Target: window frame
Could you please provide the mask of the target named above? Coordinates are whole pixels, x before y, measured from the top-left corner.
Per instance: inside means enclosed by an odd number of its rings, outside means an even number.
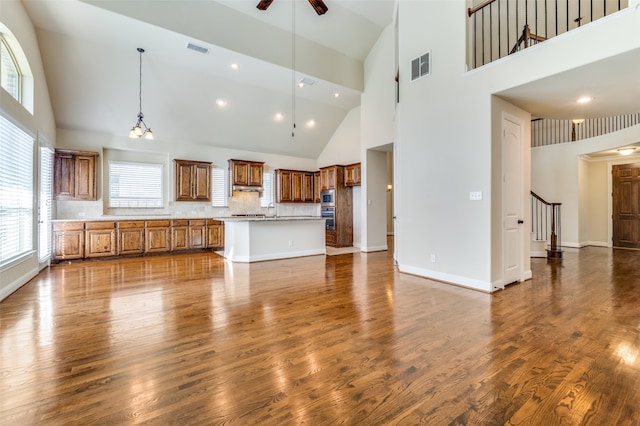
[[[4,47],[4,49],[6,52],[15,69],[17,80],[17,93],[14,97],[14,93],[8,90],[4,85],[0,84],[3,89],[21,104],[23,103],[23,87],[24,75],[22,71],[19,63],[13,50],[4,36],[0,32],[0,48]],[[2,70],[6,68],[2,65],[4,61],[1,59],[2,54],[0,49],[0,80],[1,84],[2,78]]]
[[[129,211],[133,209],[156,210],[164,209],[166,204],[164,182],[165,168],[165,164],[161,163],[135,161],[110,159],[107,162],[107,209],[111,210],[116,209],[123,209]],[[154,171],[159,171],[159,179],[156,185],[146,190],[154,190],[160,197],[145,198],[141,197],[115,197],[116,200],[123,200],[120,204],[114,205],[112,194],[112,185],[113,181],[112,168],[115,165],[139,166],[158,169]],[[155,200],[154,205],[144,206],[149,200]],[[140,182],[148,182],[148,180],[143,180]],[[128,203],[124,200],[129,200]]]

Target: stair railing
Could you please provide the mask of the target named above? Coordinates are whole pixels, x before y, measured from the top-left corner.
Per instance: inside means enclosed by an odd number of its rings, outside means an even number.
[[[540,241],[544,240],[549,242],[547,250],[547,259],[562,259],[563,256],[561,248],[561,203],[554,203],[548,202],[532,191],[531,192],[532,199],[531,206],[532,227],[531,232],[536,240]]]
[[[475,5],[466,10],[469,18],[468,31],[471,36],[470,40],[468,60],[470,68],[476,68],[525,48],[574,29],[628,7],[630,0],[612,0],[593,2],[565,0],[474,0]]]

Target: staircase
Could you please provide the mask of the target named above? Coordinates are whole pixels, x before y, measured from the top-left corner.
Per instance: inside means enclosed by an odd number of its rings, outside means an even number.
[[[545,257],[548,259],[563,259],[563,253],[561,249],[561,203],[550,203],[531,191],[531,257]]]

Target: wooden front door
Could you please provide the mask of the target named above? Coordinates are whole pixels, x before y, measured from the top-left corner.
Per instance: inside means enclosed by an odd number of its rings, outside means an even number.
[[[613,179],[613,247],[640,248],[640,163],[633,164],[614,165],[612,169]]]

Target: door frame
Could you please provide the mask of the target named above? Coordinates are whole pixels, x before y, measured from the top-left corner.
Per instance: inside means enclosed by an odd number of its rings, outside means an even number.
[[[608,219],[607,242],[607,247],[612,248],[613,246],[613,176],[612,174],[614,165],[632,164],[640,162],[640,155],[632,155],[623,158],[607,161],[607,193],[609,194],[607,198],[607,215]]]

